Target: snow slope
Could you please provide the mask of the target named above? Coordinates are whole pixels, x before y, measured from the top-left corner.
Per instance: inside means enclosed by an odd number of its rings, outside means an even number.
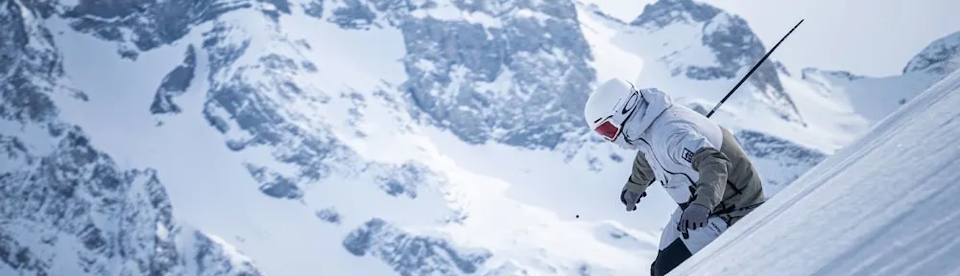
[[[712,244],[673,271],[672,275],[728,275],[731,270],[741,275],[960,275],[957,259],[960,254],[960,241],[956,237],[956,230],[960,225],[960,201],[955,200],[960,194],[960,148],[956,144],[960,129],[960,72],[954,72],[882,121],[861,139],[826,160],[729,230]]]

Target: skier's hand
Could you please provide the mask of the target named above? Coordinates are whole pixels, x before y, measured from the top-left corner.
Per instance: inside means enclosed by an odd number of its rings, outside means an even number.
[[[688,206],[683,212],[680,219],[679,226],[683,232],[688,229],[693,230],[704,227],[707,224],[710,211],[709,208],[697,203],[693,203]]]
[[[640,201],[641,198],[646,196],[646,192],[638,193],[630,191],[625,188],[622,191],[620,197],[621,201],[626,207],[626,211],[632,211],[636,210],[636,206]]]

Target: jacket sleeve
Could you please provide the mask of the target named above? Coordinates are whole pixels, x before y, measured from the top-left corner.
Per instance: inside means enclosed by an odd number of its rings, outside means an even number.
[[[634,192],[640,194],[644,193],[649,186],[655,179],[653,171],[646,159],[644,154],[642,151],[638,151],[633,163],[631,175],[622,190]]]
[[[702,134],[688,126],[682,126],[669,137],[667,145],[667,151],[673,161],[685,166],[689,166],[699,174],[698,181],[694,184],[695,188],[692,203],[699,204],[708,208],[712,211],[722,201],[727,182],[728,172],[731,167],[731,163],[725,154],[721,152],[719,148],[710,143]]]

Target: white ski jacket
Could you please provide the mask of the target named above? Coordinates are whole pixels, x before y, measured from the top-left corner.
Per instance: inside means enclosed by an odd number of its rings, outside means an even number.
[[[638,90],[643,100],[624,123],[622,134],[613,142],[625,148],[638,150],[633,172],[627,185],[634,185],[633,190],[642,192],[650,183],[659,182],[675,202],[683,206],[694,202],[710,208],[713,213],[728,213],[736,209],[757,205],[764,200],[759,176],[730,132],[688,107],[673,104],[669,96],[656,88]]]

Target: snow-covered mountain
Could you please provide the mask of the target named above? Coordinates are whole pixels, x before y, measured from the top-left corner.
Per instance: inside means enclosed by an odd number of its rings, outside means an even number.
[[[90,136],[80,128],[64,121],[52,97],[55,93],[84,100],[86,94],[61,85],[60,80],[66,76],[60,54],[50,31],[44,27],[43,16],[50,11],[47,6],[28,6],[15,2],[0,2],[0,21],[5,28],[2,47],[3,65],[0,81],[3,98],[1,112],[3,132],[0,136],[4,156],[0,178],[0,275],[13,275],[257,275],[261,273],[249,260],[218,236],[180,224],[173,213],[167,190],[154,169],[123,167],[107,154],[92,145]]]
[[[739,275],[953,275],[960,273],[960,266],[956,261],[960,248],[955,232],[960,204],[956,199],[960,192],[960,164],[956,161],[960,155],[955,139],[960,133],[960,112],[956,107],[960,102],[960,71],[954,71],[926,91],[914,98],[849,147],[828,158],[774,198],[732,227],[712,244],[673,271],[676,275],[728,275],[727,271],[735,271]]]
[[[0,83],[3,156],[0,170],[0,274],[57,275],[461,275],[620,275],[646,271],[668,211],[676,206],[656,188],[638,213],[625,213],[616,197],[629,169],[630,154],[595,139],[580,122],[582,103],[597,81],[618,75],[664,89],[688,105],[710,108],[765,50],[742,19],[709,6],[688,1],[659,1],[630,23],[616,21],[588,4],[564,0],[516,1],[355,0],[77,1],[0,0]],[[773,62],[764,68],[713,117],[733,129],[757,163],[772,194],[864,131],[894,105],[863,113],[852,102],[857,80],[846,84],[812,69],[794,77]],[[956,56],[949,39],[921,54],[909,73],[887,80],[898,84],[909,75],[944,75],[953,68],[933,61]],[[932,84],[936,77],[918,77],[911,88]],[[910,100],[911,91],[895,98]]]
[[[851,106],[853,111],[862,116],[871,123],[879,121],[908,101],[917,94],[948,75],[960,67],[960,30],[934,41],[910,60],[905,66],[902,75],[883,77],[865,77],[842,71],[825,71],[812,68],[804,69],[802,73],[802,79],[813,85],[817,93],[832,94],[834,101],[841,102]]]

